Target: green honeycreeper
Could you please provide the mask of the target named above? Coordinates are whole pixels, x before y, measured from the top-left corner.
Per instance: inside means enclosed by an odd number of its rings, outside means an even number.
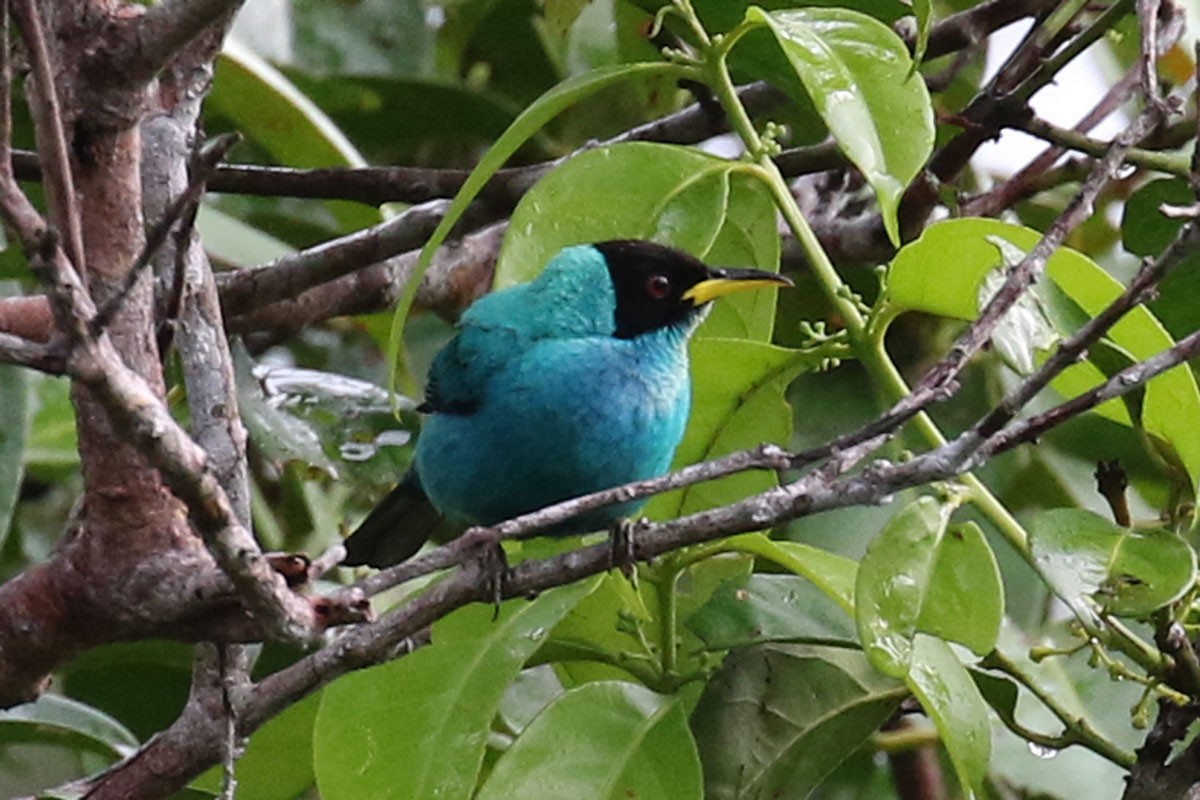
[[[565,248],[552,258],[535,281],[483,296],[462,315],[456,336],[437,354],[431,366],[422,411],[430,414],[419,436],[412,468],[346,541],[346,565],[389,566],[413,556],[444,517],[451,525],[492,524],[569,498],[666,473],[682,437],[691,405],[687,343],[715,298],[738,290],[791,285],[786,278],[762,270],[710,268],[686,252],[642,240],[616,240]],[[601,529],[639,510],[642,500],[588,512],[549,532],[563,534]]]

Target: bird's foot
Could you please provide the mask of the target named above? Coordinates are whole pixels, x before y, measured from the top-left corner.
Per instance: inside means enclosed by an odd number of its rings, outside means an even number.
[[[510,575],[510,570],[502,544],[498,541],[489,541],[480,545],[478,549],[477,563],[489,597],[494,607],[493,619],[498,618],[501,603],[507,593]]]
[[[636,551],[634,539],[634,534],[639,522],[624,518],[618,520],[611,526],[609,531],[610,537],[609,541],[610,549],[609,555],[610,569],[619,569],[636,587]]]

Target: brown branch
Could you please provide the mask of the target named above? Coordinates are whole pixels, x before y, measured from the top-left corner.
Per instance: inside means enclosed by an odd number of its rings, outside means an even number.
[[[190,210],[194,213],[194,208],[204,191],[206,180],[215,166],[241,138],[237,135],[230,134],[218,138],[207,145],[196,160],[189,185],[162,212],[160,217],[148,233],[138,256],[126,272],[122,283],[98,310],[90,324],[94,334],[106,328],[135,287],[144,269],[150,265],[154,256],[165,243],[171,231],[179,220]]]
[[[165,0],[161,3],[147,7],[140,17],[114,20],[103,53],[105,69],[122,76],[126,83],[131,84],[150,81],[168,64],[175,55],[213,26],[224,26],[245,0]]]
[[[72,264],[82,272],[86,269],[82,227],[66,137],[63,127],[63,110],[59,101],[55,75],[38,9],[34,0],[9,0],[13,19],[25,43],[32,69],[32,82],[29,106],[38,142],[41,162],[45,165],[44,185],[52,219],[64,241],[64,248]]]
[[[65,367],[65,355],[62,348],[56,344],[51,344],[33,341],[14,335],[0,332],[0,362],[29,367],[50,374],[61,374]]]
[[[1053,0],[989,0],[973,7],[940,20],[933,25],[930,31],[926,54],[927,60],[976,46],[992,33],[1020,19],[1045,13],[1057,5]],[[911,48],[915,46],[915,35],[905,41]]]
[[[991,191],[977,197],[967,199],[961,205],[959,211],[962,216],[994,216],[1036,193],[1042,187],[1041,178],[1066,151],[1062,146],[1054,145],[1047,148],[1024,167]],[[1071,129],[1081,134],[1085,134],[1109,116],[1115,109],[1128,100],[1139,79],[1139,72],[1131,68],[1117,83],[1110,87],[1101,100]],[[1107,150],[1107,146],[1097,154],[1100,158]]]
[[[268,265],[222,274],[217,280],[225,315],[232,317],[243,315],[277,301],[295,298],[314,287],[397,255],[420,247],[440,222],[449,202],[440,200],[411,208],[399,215],[378,225],[280,258]]]
[[[290,335],[309,325],[337,316],[377,311],[391,306],[403,291],[415,267],[418,252],[411,252],[368,266],[306,291],[295,297],[262,298],[265,305],[249,310],[244,315],[234,316],[226,310],[227,326],[230,333],[269,332],[278,335]],[[418,307],[431,310],[448,319],[453,319],[490,288],[496,258],[507,223],[499,223],[466,236],[458,242],[440,248],[417,293],[416,302]]]

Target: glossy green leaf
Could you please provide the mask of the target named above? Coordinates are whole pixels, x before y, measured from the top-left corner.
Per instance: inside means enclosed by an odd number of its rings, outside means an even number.
[[[888,271],[888,301],[898,310],[917,310],[964,320],[976,318],[985,279],[1001,262],[993,239],[1001,238],[1028,252],[1042,236],[1033,230],[992,220],[974,218],[943,221],[928,228],[919,239],[900,250]],[[1180,365],[1147,383],[1141,423],[1147,432],[1173,447],[1195,486],[1200,477],[1200,428],[1191,421],[1200,418],[1200,391],[1190,370]],[[1122,286],[1089,258],[1069,248],[1061,248],[1049,259],[1045,275],[1086,315],[1095,316],[1121,293]],[[1173,345],[1172,337],[1145,307],[1136,307],[1108,332],[1112,343],[1135,359],[1144,359]],[[1080,364],[1052,385],[1070,397],[1104,379],[1097,366]],[[1097,410],[1115,421],[1128,423],[1128,414],[1120,403],[1109,403]],[[1055,300],[1042,290],[1042,300],[1052,305]]]
[[[860,563],[855,585],[855,605],[858,628],[864,651],[873,665],[883,673],[898,678],[904,677],[910,669],[913,639],[924,603],[927,598],[940,543],[954,507],[925,495],[907,506],[895,515],[872,542]]]
[[[609,663],[615,656],[619,664],[624,655],[634,660],[649,657],[643,645],[657,637],[657,624],[646,596],[648,588],[640,584],[636,589],[620,572],[611,572],[604,575],[597,589],[576,605],[553,630],[545,645],[539,652],[539,658],[552,662],[564,685],[570,687],[594,680],[627,680],[631,673]]]
[[[24,472],[25,449],[31,427],[33,407],[33,390],[32,373],[27,369],[12,365],[0,365],[0,548],[6,539],[13,513],[19,494]]]
[[[515,679],[527,659],[544,642],[547,632],[596,586],[596,581],[584,581],[545,592],[533,601],[515,599],[501,605],[499,617],[493,621],[491,606],[471,605],[440,621],[434,631],[434,642],[404,658],[343,677],[324,691],[314,731],[314,765],[321,796],[327,800],[368,797],[384,800],[470,797],[475,788],[490,725],[506,688]]]
[[[1037,353],[1049,350],[1059,340],[1059,331],[1066,328],[1056,328],[1051,318],[1051,313],[1036,292],[1028,292],[1021,295],[1008,312],[997,323],[991,338],[994,349],[1010,368],[1021,375],[1030,375],[1037,365],[1036,359]],[[978,307],[983,309],[1004,285],[1007,269],[1016,266],[1024,257],[1025,253],[1001,237],[988,237],[989,242],[996,247],[1001,256],[1003,268],[988,272],[981,286]]]
[[[504,693],[497,711],[497,719],[499,726],[519,735],[539,713],[564,693],[565,689],[551,665],[542,664],[522,670]]]
[[[617,800],[636,797],[640,800],[699,800],[702,796],[701,765],[687,723],[686,711],[679,697],[661,696],[633,683],[615,682],[592,683],[567,691],[536,717],[497,763],[478,795],[479,800],[508,800],[518,798],[591,798]]]
[[[981,530],[975,523],[950,526],[939,543],[927,593],[922,604],[916,626],[918,630],[965,645],[977,655],[984,656],[993,649],[999,635],[1004,613],[1004,595],[1000,572],[996,559]]]
[[[929,33],[933,23],[933,15],[932,0],[912,0],[912,10],[916,21],[917,33],[917,39],[913,58],[914,64],[918,65],[923,61],[928,44]]]
[[[1037,567],[1051,588],[1078,613],[1091,617],[1096,606],[1118,616],[1142,617],[1176,600],[1191,587],[1195,579],[1196,557],[1193,548],[1176,535],[1166,530],[1141,531],[1121,527],[1086,510],[1065,508],[1047,511],[1035,516],[1030,527],[1030,545]]]
[[[940,639],[918,633],[912,643],[911,668],[905,680],[935,725],[955,767],[961,784],[976,793],[982,793],[990,762],[992,745],[988,706],[971,676],[947,643]]]
[[[805,578],[822,590],[824,594],[837,603],[846,613],[853,614],[855,588],[858,565],[854,560],[803,543],[771,540],[760,534],[746,534],[730,540],[732,544],[767,559],[788,570]]]
[[[742,581],[725,583],[714,593],[706,604],[685,619],[686,626],[696,634],[709,650],[724,650],[775,641],[856,646],[857,634],[853,620],[839,605],[808,580],[792,575],[755,574]]]
[[[280,72],[259,56],[233,39],[228,39],[217,62],[212,92],[206,98],[206,111],[226,118],[232,127],[264,148],[282,165],[297,167],[359,167],[367,164],[353,145],[321,109],[302,93]],[[352,230],[380,222],[379,212],[362,205],[343,201],[332,201],[326,204],[346,229]]]
[[[55,695],[44,695],[35,702],[22,705],[0,712],[0,788],[6,797],[42,796],[43,789],[96,773],[134,752],[138,743],[131,733],[115,720],[98,710],[71,699]],[[53,796],[80,796],[67,793]]]
[[[1003,616],[1003,593],[997,563],[980,530],[975,525],[961,525],[948,530],[948,521],[956,503],[923,496],[897,513],[870,545],[858,568],[855,591],[855,606],[859,633],[866,655],[880,671],[901,678],[911,669],[914,637],[921,631],[964,644],[982,656],[993,649]]]
[[[769,13],[754,6],[747,11],[746,21],[768,26],[840,148],[865,177],[876,193],[887,232],[894,243],[900,244],[897,209],[905,187],[918,175],[932,151],[934,132],[932,104],[923,80],[916,74],[906,46],[890,28],[872,17],[842,8],[811,8]]]
[[[70,398],[70,383],[68,379],[41,375],[37,377],[35,383],[36,407],[24,454],[26,472],[48,478],[76,468],[79,463],[74,413]]]
[[[767,442],[785,443],[790,439],[792,414],[784,396],[787,385],[797,374],[813,365],[792,350],[745,340],[701,339],[692,344],[693,407],[684,438],[676,452],[674,465],[679,468]],[[743,473],[657,497],[647,507],[647,515],[669,518],[730,503],[775,485],[776,479],[772,473],[759,471]]]
[[[763,183],[745,172],[745,166],[686,147],[652,143],[632,142],[583,151],[540,180],[522,199],[513,214],[497,264],[495,284],[497,289],[533,279],[557,251],[569,245],[619,238],[648,239],[683,249],[711,264],[778,270],[779,238],[774,223],[776,209]],[[769,342],[774,322],[776,289],[734,294],[717,302],[697,337],[746,338]],[[628,176],[638,175],[634,184]]]
[[[860,748],[897,707],[908,691],[900,684],[875,672],[859,651],[831,647],[773,644],[732,651],[717,674],[710,680],[692,716],[692,726],[705,768],[705,797],[714,800],[765,798],[803,800],[845,758]]]

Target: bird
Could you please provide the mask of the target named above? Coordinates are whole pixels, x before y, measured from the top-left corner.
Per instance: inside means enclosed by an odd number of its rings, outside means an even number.
[[[565,247],[552,257],[535,280],[481,296],[461,315],[455,335],[432,360],[421,410],[426,415],[408,472],[345,541],[344,565],[384,567],[409,560],[435,531],[452,535],[471,525],[490,525],[564,500],[666,473],[683,436],[692,403],[687,343],[717,298],[736,291],[793,285],[790,280],[773,272],[739,268],[713,268],[685,251],[645,240],[623,239]],[[640,510],[642,500],[591,511],[542,533],[564,535],[604,529]]]

